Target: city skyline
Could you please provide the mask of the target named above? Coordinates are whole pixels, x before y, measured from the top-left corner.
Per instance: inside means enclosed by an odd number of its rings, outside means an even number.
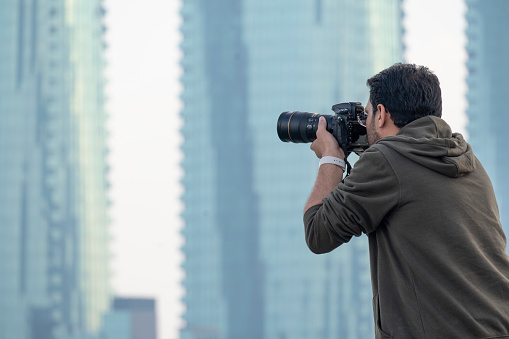
[[[178,131],[181,123],[176,114],[181,104],[178,99],[179,87],[177,81],[180,71],[169,63],[176,65],[180,57],[178,52],[179,2],[166,3],[155,1],[142,6],[124,1],[115,5],[114,0],[105,2],[108,8],[107,19],[116,25],[108,25],[111,82],[109,86],[112,92],[110,104],[112,132],[110,143],[115,146],[111,154],[113,182],[112,197],[114,201],[112,212],[116,237],[114,248],[116,252],[114,285],[121,294],[160,295],[163,321],[159,322],[161,328],[160,337],[164,339],[177,338],[177,330],[181,323],[179,316],[184,309],[178,301],[183,292],[179,284],[182,274],[178,266],[183,257],[178,250],[182,241],[178,233],[182,225],[177,216],[181,208],[178,198],[182,190],[177,183],[182,172],[178,168],[181,157],[178,146],[181,141]],[[444,98],[444,117],[455,130],[466,133],[466,119],[462,112],[466,106],[463,100],[465,89],[463,78],[466,74],[464,63],[466,59],[464,49],[464,5],[462,1],[452,1],[445,3],[435,0],[424,3],[414,0],[406,0],[403,5],[406,12],[405,27],[406,60],[426,65],[435,71],[441,80]],[[138,184],[141,172],[146,170],[153,174],[145,186]],[[157,206],[147,205],[146,196],[157,196]],[[149,119],[141,121],[134,112],[141,112]],[[141,28],[150,32],[149,39],[144,38]],[[167,272],[155,268],[162,265],[169,268]],[[132,22],[140,20],[143,24],[132,27]],[[131,133],[135,128],[139,130],[134,139]],[[429,25],[428,17],[434,17],[433,25]],[[135,140],[143,141],[145,148],[140,146]],[[147,53],[156,48],[159,53]],[[148,214],[152,222],[145,222]],[[435,53],[438,47],[444,53]],[[131,46],[141,46],[137,50]]]
[[[183,294],[180,282],[184,273],[178,268],[184,257],[179,249],[184,242],[180,234],[182,204],[179,199],[183,191],[179,181],[182,175],[180,146],[182,139],[179,130],[183,124],[177,114],[180,109],[178,76],[182,73],[179,67],[179,1],[158,1],[136,2],[109,0],[96,2],[68,2],[65,17],[85,25],[90,20],[89,11],[101,16],[105,14],[97,3],[106,6],[106,26],[92,24],[96,35],[106,32],[107,70],[105,83],[87,87],[76,86],[79,90],[70,97],[79,115],[91,108],[99,115],[78,121],[88,126],[70,138],[80,135],[80,145],[94,150],[107,138],[111,151],[108,155],[112,190],[109,194],[113,204],[111,209],[113,244],[113,282],[115,293],[124,296],[144,296],[157,298],[159,339],[172,339],[178,336],[183,306],[179,301]],[[36,12],[31,10],[32,3],[27,1],[2,2],[3,25],[10,25],[16,20],[26,20],[17,25],[26,41],[15,49],[3,48],[2,55],[4,79],[17,78],[1,91],[15,85],[19,95],[6,95],[0,102],[6,110],[17,99],[16,109],[22,109],[27,115],[17,115],[16,120],[2,114],[2,135],[17,140],[36,125],[27,112],[33,112],[36,89],[33,74],[42,70],[63,67],[65,59],[60,38],[63,33],[73,40],[73,61],[78,63],[72,79],[89,83],[96,81],[95,72],[102,69],[105,61],[91,57],[79,65],[79,56],[98,50],[84,44],[103,43],[100,39],[87,40],[85,31],[74,29],[71,34],[54,24],[64,19],[64,12],[50,8],[53,4],[41,2]],[[414,0],[407,0],[402,3],[406,11],[405,24],[406,61],[428,65],[441,79],[444,96],[444,117],[454,129],[467,135],[465,109],[465,69],[464,1],[442,2],[435,0],[424,3]],[[5,143],[3,162],[20,170],[4,172],[4,183],[15,184],[24,176],[24,185],[13,194],[11,189],[5,190],[4,199],[8,204],[17,201],[22,204],[6,212],[10,215],[26,215],[22,227],[32,239],[44,237],[45,227],[33,228],[36,212],[48,200],[53,207],[47,216],[51,223],[62,218],[63,198],[72,194],[62,189],[65,170],[56,170],[58,174],[30,193],[31,185],[38,180],[37,148],[32,136],[22,142],[27,147],[21,152],[11,152],[13,143]],[[106,214],[98,206],[107,202],[100,188],[94,193],[88,189],[109,185],[105,179],[90,169],[108,165],[82,150],[81,166],[90,174],[82,187],[89,213],[84,217],[87,241],[91,246],[83,248],[85,258],[92,252],[108,256],[108,251],[97,247],[97,237],[108,240],[107,227],[99,229],[91,226],[109,222]],[[23,291],[33,291],[38,278],[44,275],[44,270],[33,270],[32,259],[44,261],[45,249],[32,241],[20,247],[18,242],[5,241],[4,252],[29,254],[22,261],[18,287]],[[106,111],[111,112],[107,128],[111,133],[90,127],[93,119],[105,120],[104,111],[98,107],[108,102]],[[39,117],[49,116],[60,110],[64,102],[52,102]],[[61,130],[61,123],[52,123],[41,129],[43,137]],[[95,282],[86,278],[82,284],[105,291],[104,278]],[[64,92],[59,80],[48,78],[52,94]],[[96,310],[105,308],[104,298],[87,299]],[[24,66],[10,67],[9,61],[16,55],[23,55]],[[91,99],[104,84],[109,88],[107,98]],[[52,253],[69,250],[72,240],[53,247]],[[67,230],[63,238],[58,231],[51,234],[53,244],[72,235]],[[96,145],[87,137],[89,131],[105,138]],[[17,42],[11,31],[3,26],[8,45]],[[55,159],[62,159],[61,153],[49,161],[45,172],[55,171]],[[20,167],[19,155],[30,154],[37,156]],[[99,321],[95,310],[86,322],[95,323],[90,328],[97,328]],[[63,298],[70,306],[75,300],[53,294],[55,305]],[[32,315],[42,320],[49,315],[41,308]],[[56,140],[50,135],[47,149],[53,153]],[[35,20],[48,20],[45,26],[28,25]],[[36,203],[37,190],[49,193]],[[97,264],[103,268],[109,260],[98,260]],[[45,50],[35,51],[45,47],[57,48],[49,52]],[[40,57],[49,63],[33,62]],[[63,280],[53,277],[55,286]],[[95,65],[90,72],[84,65]],[[28,214],[18,213],[21,206]],[[433,17],[434,25],[429,25],[429,17]],[[93,270],[99,266],[85,266]],[[74,147],[71,141],[67,147]],[[18,265],[13,261],[8,265]]]

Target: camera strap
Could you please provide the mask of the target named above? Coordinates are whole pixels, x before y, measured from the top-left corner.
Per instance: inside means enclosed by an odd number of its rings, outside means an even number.
[[[344,183],[344,179],[350,175],[350,172],[352,167],[348,160],[347,161],[347,157],[346,155],[344,160],[346,164],[346,174],[343,179],[342,182],[343,183]]]

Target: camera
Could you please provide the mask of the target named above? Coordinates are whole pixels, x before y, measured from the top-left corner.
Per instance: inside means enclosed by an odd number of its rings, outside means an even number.
[[[326,115],[297,111],[291,112],[287,111],[282,113],[279,117],[277,123],[277,132],[280,139],[285,142],[302,143],[306,143],[313,142],[316,138],[316,132],[318,128],[319,117],[322,116],[327,120],[327,130],[335,137],[345,154],[345,159],[352,152],[360,154],[369,147],[366,137],[366,114],[362,105],[358,102],[349,102],[332,105],[332,110],[336,114],[332,115]]]

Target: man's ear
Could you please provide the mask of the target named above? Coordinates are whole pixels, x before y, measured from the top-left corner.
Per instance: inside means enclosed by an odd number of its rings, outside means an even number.
[[[381,113],[376,117],[375,122],[379,128],[381,128],[385,126],[389,121],[386,119],[391,119],[389,112],[385,109],[384,105],[380,104],[378,104],[377,107],[377,111]]]

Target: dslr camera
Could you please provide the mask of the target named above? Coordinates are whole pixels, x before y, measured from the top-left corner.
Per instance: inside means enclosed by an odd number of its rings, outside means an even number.
[[[295,111],[291,112],[287,111],[280,114],[277,123],[277,131],[279,138],[284,142],[305,143],[313,142],[316,138],[316,133],[320,116],[325,117],[327,124],[326,128],[335,138],[345,154],[345,161],[349,154],[353,152],[360,154],[369,147],[366,137],[366,114],[363,106],[358,102],[348,102],[333,105],[332,110],[336,114],[332,115],[324,115],[312,113]]]

